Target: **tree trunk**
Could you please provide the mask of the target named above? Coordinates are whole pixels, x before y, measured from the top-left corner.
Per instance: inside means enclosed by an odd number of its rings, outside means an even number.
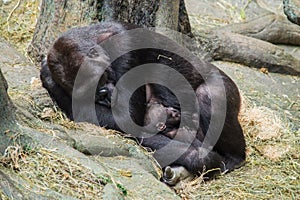
[[[28,53],[32,60],[39,63],[47,53],[47,50],[57,37],[63,32],[72,27],[78,26],[87,25],[93,22],[108,20],[113,20],[127,22],[143,26],[144,27],[154,27],[156,23],[157,12],[160,6],[160,0],[104,0],[100,1],[95,0],[89,1],[63,0],[43,0],[41,6],[41,11],[38,20],[33,38],[30,46],[28,49]],[[169,7],[168,12],[164,12],[167,16],[163,18],[159,17],[161,20],[160,24],[165,27],[171,26],[174,30],[178,30],[185,34],[191,35],[191,30],[184,2],[184,0],[180,0],[180,4],[176,5],[176,11],[175,11]],[[163,4],[165,9],[169,5]],[[173,24],[169,24],[168,18]]]
[[[173,30],[177,30],[178,28],[179,10],[179,5],[180,1],[178,0],[160,0],[160,4],[159,8],[157,12],[156,22],[155,27],[160,27],[167,28]]]
[[[180,0],[179,13],[179,17],[178,30],[179,32],[187,35],[191,37],[193,37],[193,35],[192,33],[189,19],[185,4],[184,0]]]
[[[90,1],[63,0],[62,0],[42,0],[40,15],[37,22],[33,38],[31,44],[28,49],[28,54],[34,61],[39,62],[42,60],[43,56],[45,56],[49,47],[58,36],[63,32],[70,28],[75,26],[86,25],[96,20],[97,18],[97,2],[93,0],[91,4]]]
[[[18,145],[22,146],[27,144],[28,143],[32,143],[33,145],[32,139],[25,133],[23,131],[16,119],[15,107],[13,105],[7,93],[8,86],[6,81],[2,73],[1,68],[0,71],[0,142],[0,157],[10,145]]]
[[[10,99],[7,94],[7,87],[8,89],[7,83],[0,69],[0,142],[1,140],[0,147],[0,155],[4,153],[5,150],[10,143],[11,142],[10,137],[11,133],[18,129],[15,117],[15,114],[14,109],[11,103]]]
[[[295,25],[296,24],[291,23],[282,16],[271,13],[243,23],[239,23],[226,26],[217,30],[225,30],[230,32],[237,33],[247,36],[270,42],[270,43],[279,44],[300,45],[300,30],[299,26]]]
[[[234,62],[257,68],[267,68],[269,72],[273,72],[286,74],[300,76],[300,61],[284,51],[284,49],[265,41],[257,39],[234,33],[223,31],[211,31],[206,34],[198,39],[202,41],[208,42],[209,45],[203,45],[207,48],[205,51],[209,53],[213,60],[221,60]]]
[[[0,70],[0,120],[1,124],[0,128],[1,134],[2,134],[6,131],[14,127],[16,123],[15,122],[15,116],[14,109],[8,96],[7,93],[8,86],[6,81],[2,73],[1,68]]]

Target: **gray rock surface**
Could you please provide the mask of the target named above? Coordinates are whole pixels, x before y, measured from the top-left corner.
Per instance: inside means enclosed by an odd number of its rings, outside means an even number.
[[[242,93],[254,104],[258,106],[264,106],[276,111],[284,118],[295,124],[295,131],[300,128],[300,77],[284,75],[273,73],[265,74],[256,69],[251,68],[237,64],[226,62],[217,61],[219,62],[214,62],[215,65],[221,69],[227,74],[231,77],[238,86]]]

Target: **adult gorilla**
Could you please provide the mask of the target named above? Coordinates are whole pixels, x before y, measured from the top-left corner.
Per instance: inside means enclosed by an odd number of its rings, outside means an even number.
[[[129,32],[137,30],[135,25],[112,22],[104,22],[93,25],[72,29],[61,35],[50,49],[46,60],[42,61],[41,78],[43,85],[58,105],[67,115],[71,119],[77,119],[77,121],[88,121],[109,128],[133,134],[143,146],[148,147],[155,151],[154,156],[165,170],[163,180],[169,184],[175,184],[183,175],[173,174],[179,170],[185,169],[193,175],[214,168],[220,168],[219,172],[230,171],[239,166],[245,161],[245,142],[242,130],[238,120],[238,115],[240,107],[240,95],[237,87],[228,76],[211,64],[200,60],[191,55],[179,56],[185,49],[181,47],[166,37],[154,32],[147,31],[147,36],[139,37],[139,34],[133,34]],[[142,69],[147,71],[147,77],[134,74],[130,77],[131,83],[141,80],[145,82],[133,91],[131,86],[120,81],[128,71]],[[143,129],[137,133],[133,133],[124,128],[130,120]],[[163,86],[159,81],[175,83],[176,89]],[[187,89],[184,80],[188,82],[193,93],[192,97]],[[174,69],[185,78],[181,81],[180,76],[174,77]],[[128,101],[124,100],[129,96],[129,119],[126,108]],[[143,48],[137,48],[137,43],[148,44]],[[72,109],[75,100],[80,106]],[[96,120],[91,115],[92,111],[97,115]],[[153,124],[156,129],[157,134],[153,134]],[[152,81],[159,76],[158,82]],[[206,175],[211,176],[216,173],[209,173]],[[86,99],[92,99],[92,101],[83,101]],[[166,163],[167,157],[172,157]],[[216,82],[220,82],[219,86]]]

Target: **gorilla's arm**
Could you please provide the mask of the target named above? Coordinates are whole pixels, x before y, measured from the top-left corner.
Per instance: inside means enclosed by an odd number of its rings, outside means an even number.
[[[174,152],[179,152],[183,153],[171,164],[174,165],[183,166],[190,172],[194,174],[198,174],[204,171],[204,170],[218,168],[222,171],[226,170],[225,169],[222,156],[218,154],[218,153],[214,151],[210,151],[210,153],[208,149],[201,148],[202,142],[196,139],[190,144],[181,142],[176,140],[173,140],[164,135],[158,134],[148,138],[140,138],[139,140],[142,146],[148,147],[156,151],[167,146],[171,142],[173,143],[167,147],[165,153],[156,154],[154,151],[154,157],[161,163],[168,157],[173,156]]]
[[[46,88],[51,98],[56,102],[58,106],[67,116],[69,118],[72,120],[73,120],[72,109],[72,100],[70,96],[52,79],[51,73],[48,67],[46,59],[42,60],[40,77],[41,78],[43,87]]]

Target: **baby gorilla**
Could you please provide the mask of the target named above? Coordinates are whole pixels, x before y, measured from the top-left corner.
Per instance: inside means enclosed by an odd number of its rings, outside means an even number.
[[[145,125],[150,125],[150,126],[155,128],[158,132],[168,136],[169,138],[173,139],[175,135],[174,131],[176,131],[179,125],[180,121],[180,111],[172,107],[167,107],[160,103],[156,102],[149,102],[147,105],[147,109],[145,117]]]
[[[158,131],[157,133],[168,137],[168,138],[187,143],[192,143],[196,136],[196,131],[192,131],[189,127],[184,127],[186,126],[180,128],[181,119],[182,115],[180,109],[173,106],[167,106],[162,103],[159,98],[154,89],[155,85],[151,84],[147,84],[145,89],[146,89],[147,106],[145,116],[145,122],[144,124],[153,130]],[[198,121],[198,117],[197,113],[192,113],[192,121],[196,129],[199,125]]]
[[[183,142],[192,142],[195,138],[196,133],[191,130],[187,127],[185,127],[179,128],[180,124],[181,115],[180,110],[177,109],[169,106],[165,106],[161,103],[157,102],[150,102],[147,104],[147,108],[145,118],[145,125],[151,126],[149,127],[158,131],[158,133],[166,136],[170,138],[170,139],[174,139]]]

